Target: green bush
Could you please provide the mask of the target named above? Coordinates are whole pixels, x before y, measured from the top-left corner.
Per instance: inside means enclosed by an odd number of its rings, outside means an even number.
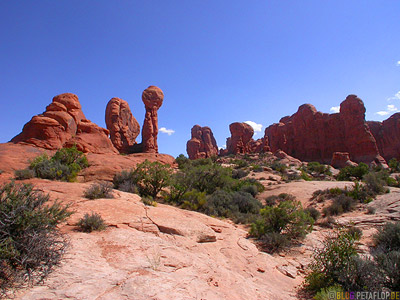
[[[161,190],[169,185],[171,178],[172,171],[170,167],[162,164],[158,162],[150,162],[146,159],[145,161],[137,165],[135,169],[130,171],[123,170],[122,172],[116,174],[113,179],[114,187],[121,190],[128,192],[134,192],[138,191],[141,196],[150,196],[155,198]]]
[[[203,207],[206,203],[206,194],[205,192],[201,192],[197,190],[192,190],[190,191],[185,193],[182,198],[183,203],[182,204],[182,208],[198,211],[199,210],[203,210]]]
[[[380,173],[375,172],[371,172],[367,174],[366,174],[363,179],[364,179],[366,189],[369,193],[369,194],[373,196],[383,194],[387,192],[387,189],[384,187],[386,183],[384,177],[385,179],[385,172],[378,172]]]
[[[235,168],[238,169],[245,168],[249,165],[247,161],[245,160],[240,159],[236,159],[231,162],[236,165]]]
[[[390,171],[392,173],[400,172],[400,162],[395,158],[391,158],[393,159],[389,160],[388,167],[389,165]]]
[[[275,160],[271,165],[270,167],[274,170],[278,172],[283,173],[287,170],[287,166],[286,165],[281,163],[279,160]]]
[[[330,300],[332,296],[333,295],[337,296],[337,293],[341,293],[343,292],[343,288],[339,285],[336,285],[325,288],[324,288],[316,294],[313,298],[315,300]]]
[[[77,175],[80,171],[88,166],[88,162],[86,156],[80,151],[76,149],[76,146],[71,148],[63,148],[57,151],[53,157],[49,158],[47,154],[43,154],[35,158],[33,162],[31,163],[29,168],[35,172],[35,176],[41,178],[55,180],[70,181],[74,181]]]
[[[337,176],[337,180],[342,181],[351,181],[353,177],[354,178],[360,181],[363,177],[365,175],[369,172],[369,168],[367,164],[363,163],[361,163],[357,166],[349,166],[342,168]]]
[[[95,183],[90,186],[84,193],[84,197],[89,199],[108,198],[113,198],[113,194],[112,192],[113,186],[111,183],[105,182],[98,182],[100,183]]]
[[[392,251],[400,251],[400,222],[392,223],[388,222],[380,229],[378,231],[373,237],[374,242],[378,251],[386,254]]]
[[[155,206],[153,207],[157,206],[157,202],[155,201],[154,200],[151,196],[145,196],[147,197],[142,197],[141,200],[146,206]]]
[[[32,185],[22,185],[12,182],[5,185],[0,188],[0,296],[6,294],[7,290],[20,286],[26,283],[40,282],[46,277],[55,265],[59,263],[67,243],[66,241],[57,229],[57,225],[71,215],[67,206],[63,206],[57,201],[49,204],[49,196],[35,190]]]
[[[303,209],[300,202],[292,201],[284,201],[273,207],[267,206],[260,210],[260,214],[261,218],[251,225],[250,234],[255,237],[260,238],[264,235],[269,232],[283,233],[290,238],[302,238],[309,232],[312,230],[313,220]]]
[[[15,179],[17,180],[21,180],[30,179],[35,177],[35,172],[33,170],[29,169],[23,169],[19,170],[15,170],[14,175],[15,173]]]
[[[307,173],[311,173],[313,175],[319,176],[324,175],[331,176],[332,174],[330,170],[330,166],[327,165],[323,165],[318,162],[310,162],[305,166],[304,164],[301,169],[307,172]]]
[[[339,215],[343,213],[351,211],[354,207],[356,203],[356,201],[351,197],[341,194],[333,199],[333,201],[331,205],[323,209],[323,212],[325,216]]]
[[[77,225],[81,231],[91,233],[89,232],[95,231],[99,231],[103,230],[107,227],[106,226],[104,221],[100,215],[96,213],[92,213],[90,214],[86,213],[83,218],[82,218],[78,221]]]
[[[185,155],[181,154],[177,157],[176,157],[175,161],[178,165],[178,168],[181,169],[182,169],[189,164],[190,164],[190,160]]]
[[[315,207],[310,206],[305,209],[305,213],[306,211],[314,221],[317,221],[321,214],[320,213]]]
[[[351,234],[343,230],[342,230],[335,233],[334,235],[327,238],[323,241],[323,247],[315,251],[312,262],[309,266],[311,273],[305,277],[305,287],[311,291],[318,292],[325,288],[327,288],[338,284],[342,286],[342,280],[340,280],[344,270],[348,268],[353,257],[357,255],[355,240]]]
[[[248,171],[241,169],[235,169],[233,170],[232,171],[232,178],[236,179],[240,179],[246,177],[249,173]]]
[[[393,291],[400,291],[400,251],[391,251],[385,254],[380,254],[376,256],[376,260],[379,268],[382,272],[382,276],[379,276],[383,278],[383,285]]]
[[[290,246],[290,242],[288,236],[277,232],[267,232],[259,239],[259,243],[263,250],[271,254],[281,250],[286,247]]]
[[[207,200],[203,210],[207,214],[213,216],[223,217],[230,218],[234,221],[238,223],[248,223],[254,220],[262,206],[262,204],[248,193],[244,192],[229,192],[222,190],[217,190],[212,194],[207,197]]]

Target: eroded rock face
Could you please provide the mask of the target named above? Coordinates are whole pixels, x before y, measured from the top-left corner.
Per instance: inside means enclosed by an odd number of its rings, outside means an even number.
[[[81,106],[77,96],[70,93],[65,93],[54,97],[52,103],[46,107],[46,111],[42,114],[33,117],[29,122],[24,125],[22,132],[11,140],[10,142],[31,144],[41,148],[53,150],[74,145],[80,150],[84,152],[99,153],[117,153],[108,137],[109,131],[87,120],[81,109]]]
[[[161,106],[163,102],[164,95],[161,89],[155,86],[150,86],[142,93],[142,100],[145,105],[146,110],[144,123],[142,130],[142,151],[146,153],[158,153],[157,134],[158,136],[158,116],[157,111]]]
[[[265,131],[265,139],[268,139],[272,152],[280,149],[290,155],[303,161],[318,161],[322,163],[330,163],[334,152],[348,152],[351,160],[357,162],[364,162],[368,163],[375,162],[385,164],[384,159],[380,156],[376,142],[365,120],[365,108],[361,99],[354,95],[349,95],[341,104],[340,109],[340,113],[330,114],[318,112],[312,104],[305,104],[300,106],[297,112],[291,116],[282,118],[279,123],[269,126]]]
[[[106,109],[105,120],[107,128],[110,132],[110,138],[113,144],[118,151],[122,153],[130,153],[130,148],[137,143],[136,139],[140,132],[140,128],[139,124],[132,114],[129,105],[126,101],[119,98],[112,98],[108,103]]]
[[[218,155],[218,147],[212,131],[209,127],[202,127],[199,125],[195,125],[191,130],[191,139],[187,143],[187,152],[190,159],[206,158]]]
[[[375,137],[380,154],[388,161],[393,158],[400,159],[400,113],[396,113],[383,122],[379,122],[371,121],[367,122],[372,133]]]

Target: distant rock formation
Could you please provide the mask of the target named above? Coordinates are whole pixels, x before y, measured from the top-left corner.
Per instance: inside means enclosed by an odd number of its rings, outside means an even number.
[[[353,166],[357,165],[357,164],[351,161],[349,157],[349,153],[345,152],[334,152],[333,155],[332,160],[330,164],[332,166],[335,168],[342,168],[348,166]]]
[[[223,155],[228,154],[245,154],[265,152],[270,150],[268,144],[262,139],[255,140],[252,138],[254,134],[254,129],[247,123],[236,122],[231,124],[230,124],[229,128],[231,133],[231,137],[227,138],[227,147],[226,151],[223,151]]]
[[[187,143],[186,147],[188,155],[190,159],[207,158],[218,155],[218,147],[212,131],[209,127],[202,127],[199,125],[194,125],[191,130],[191,139]]]
[[[161,106],[163,102],[164,95],[161,89],[155,86],[150,86],[142,93],[142,100],[145,105],[146,110],[144,123],[142,130],[142,152],[147,153],[158,153],[157,134],[158,136],[158,116],[157,111]]]
[[[132,114],[128,103],[120,98],[112,98],[108,103],[106,108],[105,119],[106,124],[107,128],[110,132],[110,138],[113,144],[117,150],[121,153],[130,153],[130,150],[133,145],[137,144],[136,139],[140,132],[140,126],[139,124]]]
[[[383,122],[369,121],[367,123],[374,137],[375,137],[380,154],[388,161],[393,158],[400,159],[400,113],[396,113]]]
[[[340,104],[340,113],[328,114],[317,111],[313,105],[307,104],[300,106],[297,112],[291,116],[282,118],[279,123],[269,126],[265,131],[265,139],[268,139],[270,148],[274,152],[279,149],[290,155],[303,161],[318,161],[322,163],[330,163],[334,152],[348,152],[351,160],[357,162],[375,163],[384,164],[384,159],[380,156],[376,142],[365,120],[365,108],[363,102],[355,95],[350,95]]]
[[[81,109],[81,105],[76,95],[69,93],[65,93],[54,97],[52,103],[46,107],[46,111],[42,114],[33,117],[23,128],[22,132],[11,140],[10,142],[31,144],[41,148],[50,149],[58,149],[75,145],[81,151],[101,154],[106,153],[118,153],[108,137],[109,131],[87,120]]]

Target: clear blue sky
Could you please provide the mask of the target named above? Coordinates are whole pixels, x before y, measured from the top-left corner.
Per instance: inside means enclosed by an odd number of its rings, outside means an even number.
[[[251,121],[263,125],[262,131],[254,137],[262,137],[265,127],[294,112],[302,103],[313,103],[319,111],[329,112],[350,94],[357,94],[366,103],[368,120],[383,120],[400,107],[400,9],[400,1],[353,0],[243,1],[230,0],[134,1],[111,0],[107,1],[57,0],[14,1],[0,0],[0,142],[6,142],[19,133],[32,116],[43,112],[53,96],[65,92],[77,93],[87,118],[105,128],[104,116],[106,104],[113,96],[127,100],[135,117],[141,125],[144,117],[144,106],[141,100],[141,92],[150,85],[158,85],[165,93],[164,105],[159,109],[159,126],[174,130],[174,134],[159,133],[159,151],[175,156],[186,151],[186,142],[190,137],[190,128],[196,124],[211,127],[219,145],[224,145],[229,134],[229,124],[236,121]]]

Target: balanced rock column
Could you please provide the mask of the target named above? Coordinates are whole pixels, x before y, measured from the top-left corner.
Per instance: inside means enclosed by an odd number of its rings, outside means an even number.
[[[145,105],[146,112],[145,114],[145,118],[142,130],[142,145],[144,153],[158,153],[157,134],[158,136],[158,118],[157,111],[161,106],[163,102],[164,95],[161,89],[155,86],[150,86],[142,93],[142,100]]]

